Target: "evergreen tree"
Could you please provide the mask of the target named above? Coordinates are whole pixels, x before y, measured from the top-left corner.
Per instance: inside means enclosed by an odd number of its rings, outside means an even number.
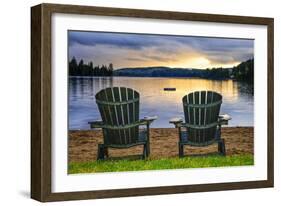
[[[108,76],[112,76],[113,74],[113,65],[114,64],[110,63],[108,69]]]
[[[83,71],[84,66],[84,62],[83,59],[81,59],[78,65],[78,67],[77,76],[81,76]]]
[[[107,72],[107,67],[104,65],[103,64],[100,70],[100,76],[106,76]]]
[[[76,75],[77,63],[76,59],[74,56],[69,63],[69,75],[71,76],[75,76]]]
[[[100,72],[99,64],[98,66],[94,67],[94,74],[92,75],[96,76],[99,76]]]

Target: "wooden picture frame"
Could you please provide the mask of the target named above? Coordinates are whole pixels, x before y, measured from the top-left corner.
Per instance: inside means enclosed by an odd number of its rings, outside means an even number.
[[[274,21],[272,18],[250,17],[208,14],[143,10],[84,6],[49,4],[41,4],[31,8],[31,198],[44,202],[53,201],[75,200],[99,198],[122,197],[130,196],[153,195],[181,193],[213,191],[243,189],[273,187],[274,181],[274,91],[273,56]],[[175,185],[156,187],[152,187],[128,189],[118,189],[87,191],[54,193],[51,188],[52,182],[52,167],[51,141],[52,129],[51,125],[52,119],[51,107],[52,95],[51,90],[52,86],[51,65],[51,31],[52,25],[51,18],[54,13],[58,13],[84,15],[91,15],[136,18],[189,21],[200,22],[214,22],[239,24],[262,25],[267,27],[267,76],[268,80],[267,91],[267,115],[268,119],[267,124],[267,180],[207,184],[185,185],[175,186]]]

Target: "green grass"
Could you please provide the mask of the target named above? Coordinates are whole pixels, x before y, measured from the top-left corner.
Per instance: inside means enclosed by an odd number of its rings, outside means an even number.
[[[248,154],[244,155],[237,155],[222,157],[224,156],[207,156],[195,157],[173,158],[169,158],[153,160],[152,159],[142,160],[107,160],[90,162],[82,163],[70,163],[68,168],[70,174],[81,173],[86,173],[109,172],[133,171],[154,170],[172,169],[191,168],[195,168],[216,167],[231,166],[254,165],[254,160],[253,155]]]

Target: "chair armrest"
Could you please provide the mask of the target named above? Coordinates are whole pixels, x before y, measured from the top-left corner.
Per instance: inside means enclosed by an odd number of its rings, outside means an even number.
[[[182,127],[183,119],[181,118],[176,118],[178,117],[174,118],[171,118],[169,121],[169,123],[174,124],[175,128],[177,128]]]
[[[150,124],[159,117],[155,116],[146,116],[142,119],[140,119],[140,123],[143,124]]]
[[[93,128],[103,128],[104,123],[103,122],[102,120],[95,120],[97,121],[88,122],[89,125],[90,123],[90,127]]]
[[[232,119],[230,115],[226,114],[222,114],[220,115],[219,116],[218,121],[220,125],[228,125],[228,121]]]

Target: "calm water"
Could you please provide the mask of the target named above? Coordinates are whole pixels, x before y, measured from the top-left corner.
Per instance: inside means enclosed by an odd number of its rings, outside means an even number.
[[[231,126],[253,126],[253,109],[254,105],[253,90],[249,84],[237,82],[230,80],[226,80],[220,81],[191,78],[150,78],[128,77],[69,77],[69,129],[89,129],[88,121],[100,119],[100,115],[95,100],[95,94],[102,89],[107,87],[118,86],[130,87],[136,90],[140,93],[140,117],[158,115],[158,120],[153,123],[152,127],[157,128],[172,127],[172,125],[168,123],[170,118],[175,117],[183,117],[182,97],[188,93],[197,90],[211,90],[219,92],[223,95],[223,101],[221,109],[221,114],[226,113],[232,116],[232,120],[229,122]],[[175,87],[177,91],[163,91],[163,87]]]

